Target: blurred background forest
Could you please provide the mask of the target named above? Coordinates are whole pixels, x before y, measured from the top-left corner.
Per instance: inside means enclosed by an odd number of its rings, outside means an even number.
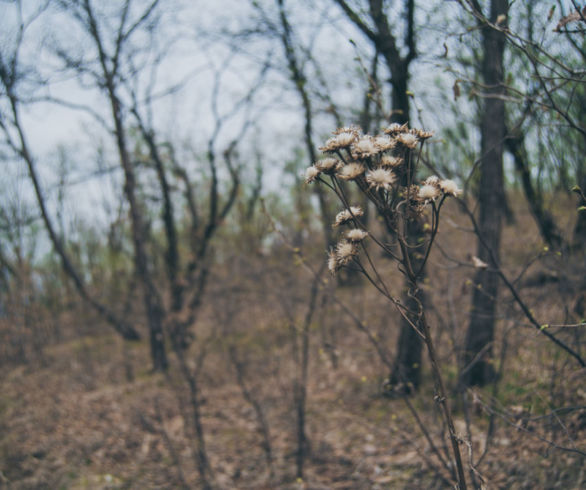
[[[0,416],[0,488],[201,488],[210,489],[583,488],[586,484],[585,312],[586,308],[586,7],[576,0],[220,0],[216,2],[175,0],[0,0]],[[342,235],[342,222],[352,222],[363,231]],[[371,240],[357,249],[367,229]]]

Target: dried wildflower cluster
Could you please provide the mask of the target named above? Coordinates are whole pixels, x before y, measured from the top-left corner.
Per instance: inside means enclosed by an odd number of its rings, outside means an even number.
[[[374,136],[362,133],[361,129],[355,126],[338,128],[320,149],[326,156],[309,167],[305,173],[305,181],[309,183],[320,181],[332,188],[346,204],[340,181],[355,182],[359,188],[373,202],[384,219],[391,223],[396,217],[399,203],[406,203],[409,218],[420,216],[428,204],[435,208],[435,202],[449,196],[456,196],[461,192],[453,180],[443,180],[436,176],[429,177],[418,185],[413,182],[417,151],[424,141],[432,137],[433,133],[394,123],[385,129],[382,134]],[[348,206],[336,216],[333,227],[350,224],[353,228],[346,232],[336,246],[330,251],[328,263],[330,271],[334,273],[341,267],[351,262],[358,254],[360,244],[369,235],[359,221],[364,212],[358,207]]]
[[[348,227],[341,232],[338,242],[329,250],[327,266],[333,275],[343,267],[352,265],[369,280],[383,296],[395,305],[404,319],[423,339],[429,354],[434,375],[436,398],[446,400],[446,392],[438,364],[430,328],[425,315],[423,299],[419,294],[425,267],[438,231],[440,210],[448,196],[457,196],[461,192],[454,181],[432,176],[417,182],[416,173],[423,144],[433,133],[410,128],[406,125],[392,124],[379,135],[370,136],[354,126],[337,129],[321,149],[326,155],[306,170],[305,179],[307,183],[318,182],[333,191],[344,205],[344,209],[336,215],[333,227]],[[379,272],[366,241],[376,244],[385,254],[398,262],[398,270],[407,279],[403,302],[393,295],[390,285],[386,283],[386,275]],[[378,238],[373,230],[367,230],[363,208],[351,205],[354,186],[373,203],[388,233],[384,240]],[[466,480],[449,403],[441,403],[445,423],[450,433],[459,487],[464,488]],[[487,267],[478,260],[477,268]]]

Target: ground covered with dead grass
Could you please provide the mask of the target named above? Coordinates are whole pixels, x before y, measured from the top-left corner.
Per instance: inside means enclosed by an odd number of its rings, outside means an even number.
[[[450,477],[446,437],[437,409],[426,358],[424,362],[424,385],[409,401],[384,397],[381,390],[388,372],[380,352],[392,358],[398,320],[395,313],[366,284],[337,288],[336,297],[352,308],[370,330],[370,340],[324,291],[310,326],[309,362],[306,413],[307,446],[303,480],[296,477],[296,415],[293,390],[298,371],[300,325],[305,315],[311,280],[302,266],[284,249],[271,256],[234,256],[217,269],[187,357],[189,366],[197,372],[206,448],[218,489],[263,489],[392,489],[449,488]],[[68,316],[65,339],[45,345],[40,356],[24,364],[4,363],[0,389],[0,487],[13,489],[200,488],[195,455],[197,448],[185,382],[173,357],[168,375],[151,373],[146,344],[126,344],[97,323],[90,328],[76,323],[87,320]],[[509,294],[503,290],[495,362],[501,376],[496,385],[456,394],[458,350],[465,332],[472,268],[463,266],[474,252],[474,243],[458,223],[447,221],[442,228],[426,285],[434,306],[430,316],[438,342],[469,478],[488,488],[519,489],[577,489],[586,487],[586,394],[584,370],[530,326]],[[525,210],[520,210],[515,224],[507,226],[504,242],[506,269],[536,316],[577,349],[584,350],[584,328],[554,327],[579,323],[575,309],[582,292],[572,276],[581,270],[570,258],[546,252]],[[272,459],[270,463],[254,402],[265,414]],[[401,278],[391,266],[386,266],[385,274]],[[536,256],[542,257],[525,271],[526,264]],[[241,380],[239,384],[234,359],[239,361]],[[448,261],[442,250],[461,262]],[[544,280],[559,275],[568,281]]]

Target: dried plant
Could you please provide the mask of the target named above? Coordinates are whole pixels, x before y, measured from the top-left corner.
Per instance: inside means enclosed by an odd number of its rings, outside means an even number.
[[[389,257],[396,262],[408,285],[410,298],[416,298],[423,272],[438,231],[440,212],[447,197],[457,197],[461,192],[455,182],[432,176],[418,182],[416,176],[422,148],[426,140],[432,137],[432,133],[395,123],[386,128],[383,134],[375,136],[365,134],[355,126],[337,129],[321,149],[328,156],[306,169],[305,182],[325,185],[337,196],[345,208],[335,217],[333,227],[348,227],[328,256],[328,268],[333,275],[345,266],[360,270],[378,291],[393,304],[426,344],[433,372],[435,388],[434,400],[441,406],[442,414],[449,432],[456,471],[453,476],[461,490],[467,488],[459,446],[460,441],[456,434],[445,387],[429,324],[426,319],[423,304],[418,300],[408,306],[388,286],[369,250],[368,243],[373,243],[385,252],[382,256]],[[355,184],[359,192],[365,195],[376,208],[392,238],[390,243],[377,236],[375,231],[366,227],[362,218],[363,210],[351,203],[349,186],[341,181]],[[431,220],[423,226],[429,232],[424,243],[411,243],[409,225],[426,219]],[[414,312],[412,304],[417,305]]]

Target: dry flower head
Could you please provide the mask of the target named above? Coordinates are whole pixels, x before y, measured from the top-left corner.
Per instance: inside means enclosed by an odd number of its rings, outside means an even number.
[[[417,136],[419,140],[426,140],[432,137],[433,137],[434,133],[430,131],[426,131],[421,129],[415,129],[411,131]]]
[[[398,134],[403,133],[408,131],[408,127],[407,123],[403,124],[403,125],[396,123],[392,123],[386,128],[384,132],[389,135],[394,136]]]
[[[434,175],[435,176],[431,176],[425,179],[423,182],[424,185],[432,185],[438,187],[439,187],[440,180],[438,176]]]
[[[328,174],[332,174],[336,172],[342,165],[341,161],[335,158],[330,157],[319,161],[315,163],[315,167],[321,172]]]
[[[340,265],[337,258],[336,253],[334,250],[330,250],[328,254],[328,268],[331,274],[335,274],[338,270],[340,267]]]
[[[420,200],[427,201],[433,200],[437,198],[440,194],[439,188],[435,185],[425,184],[420,187],[417,195]]]
[[[457,184],[454,180],[446,179],[439,182],[439,186],[442,191],[447,195],[450,195],[456,197],[462,193],[461,189],[459,189]]]
[[[320,170],[314,166],[311,166],[306,169],[305,174],[305,182],[308,184],[316,180],[320,173]]]
[[[389,190],[394,182],[396,181],[396,177],[394,173],[384,168],[378,168],[367,172],[366,176],[366,180],[369,185],[369,187],[373,187],[378,190],[382,189]]]
[[[333,226],[336,227],[346,223],[353,219],[353,218],[362,216],[364,213],[362,209],[358,206],[350,206],[350,208],[342,211],[337,214]]]
[[[349,125],[351,126],[347,126],[338,128],[332,132],[332,134],[337,135],[344,133],[351,133],[355,135],[355,136],[359,136],[362,132],[362,130],[359,126],[353,125]]]
[[[396,168],[400,167],[403,163],[404,162],[403,158],[386,154],[382,156],[380,162],[381,166],[385,167]]]
[[[348,230],[346,233],[346,239],[352,242],[359,242],[363,240],[368,236],[368,232],[364,230],[357,228],[353,228],[355,229]]]
[[[363,136],[352,144],[351,149],[351,153],[353,158],[357,159],[361,159],[369,157],[377,154],[381,151],[376,143],[374,138],[367,135]]]
[[[410,149],[412,149],[416,148],[419,141],[418,137],[414,134],[406,132],[402,133],[401,133],[396,136],[396,140],[404,146]]]
[[[387,135],[379,135],[375,137],[374,138],[374,143],[380,150],[381,151],[387,151],[394,148],[396,145],[396,141]]]
[[[341,149],[348,148],[359,136],[359,129],[354,127],[349,127],[347,128],[340,128],[334,132],[334,136],[333,136],[328,139],[323,147],[320,147],[320,150],[324,152],[333,152],[337,151]]]
[[[365,172],[365,167],[361,164],[356,162],[352,162],[342,167],[338,170],[337,174],[341,179],[350,181],[355,179],[361,175]]]
[[[356,244],[347,240],[341,240],[336,246],[335,252],[337,260],[340,265],[345,265],[351,261],[353,257],[357,255],[358,251]]]

